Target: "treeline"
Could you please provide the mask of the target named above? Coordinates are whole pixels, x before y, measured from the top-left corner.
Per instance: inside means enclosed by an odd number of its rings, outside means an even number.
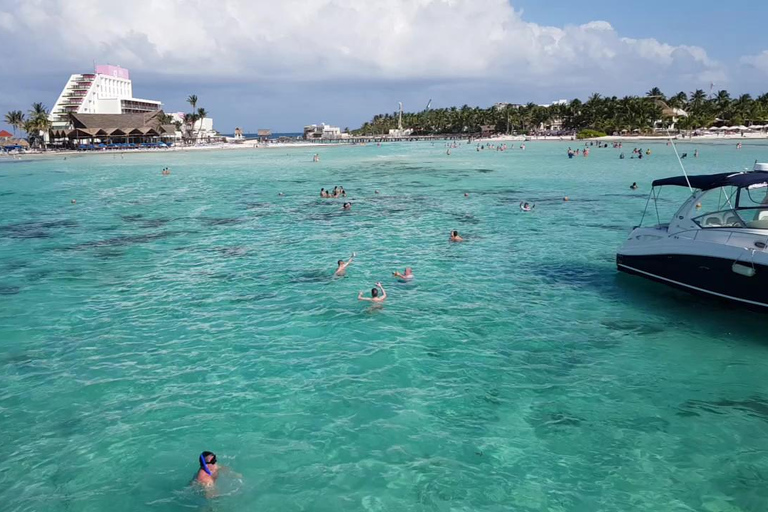
[[[402,127],[413,129],[413,135],[479,133],[482,126],[492,126],[495,131],[503,133],[528,133],[557,130],[572,132],[589,129],[610,133],[633,132],[651,132],[654,128],[673,127],[678,130],[689,130],[723,124],[732,125],[764,124],[768,122],[768,93],[755,98],[746,93],[734,99],[726,89],[708,96],[702,89],[689,93],[680,92],[672,96],[665,96],[659,88],[653,88],[644,96],[604,97],[596,93],[590,96],[586,102],[575,99],[567,103],[542,106],[531,103],[524,105],[501,105],[483,109],[476,107],[463,106],[403,113]],[[377,115],[352,133],[359,135],[383,135],[398,127],[398,112]]]

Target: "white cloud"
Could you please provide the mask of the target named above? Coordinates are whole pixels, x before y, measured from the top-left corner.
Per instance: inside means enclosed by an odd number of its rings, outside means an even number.
[[[767,75],[768,75],[768,50],[767,50],[757,55],[749,56],[745,56],[740,59],[741,63],[745,65],[755,69]]]
[[[719,82],[725,81],[724,67],[710,59],[701,47],[674,46],[652,39],[623,39],[607,21],[595,21],[579,26],[553,27],[528,22],[505,0],[270,0],[266,1],[226,0],[211,1],[149,0],[138,2],[97,2],[82,0],[7,0],[0,10],[0,36],[15,47],[0,64],[7,71],[34,73],[44,69],[64,73],[90,67],[91,61],[116,63],[133,70],[211,80],[280,80],[483,79],[549,86],[565,82],[619,85],[651,77],[684,76],[686,80],[707,81],[716,76]]]

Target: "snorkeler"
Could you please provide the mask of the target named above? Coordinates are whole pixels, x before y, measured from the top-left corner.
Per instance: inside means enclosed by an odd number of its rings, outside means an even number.
[[[375,286],[371,291],[371,298],[363,297],[363,293],[361,290],[358,295],[358,300],[380,303],[384,301],[387,297],[386,292],[380,282],[377,282]],[[381,295],[379,295],[379,288],[381,291]]]
[[[393,272],[393,276],[399,279],[404,280],[409,280],[413,279],[414,275],[413,275],[411,267],[406,267],[404,273],[402,273],[402,274],[398,271]]]
[[[450,242],[463,242],[464,240],[459,234],[457,230],[452,230],[449,239]]]
[[[337,261],[338,266],[334,274],[337,276],[341,276],[345,275],[346,269],[353,261],[354,257],[357,255],[354,251],[350,258],[345,263],[342,259]]]
[[[214,497],[214,486],[220,472],[233,476],[236,478],[242,478],[242,476],[229,468],[218,464],[216,455],[212,452],[208,451],[203,451],[198,458],[199,468],[194,478],[193,483],[201,486],[205,491],[207,497]]]
[[[219,468],[217,464],[217,459],[215,454],[209,451],[203,451],[199,457],[199,464],[200,466],[195,477],[194,482],[206,488],[212,488],[214,485],[217,478],[218,478]]]

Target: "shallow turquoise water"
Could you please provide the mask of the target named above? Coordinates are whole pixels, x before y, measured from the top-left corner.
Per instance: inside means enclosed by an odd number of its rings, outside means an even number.
[[[567,143],[531,143],[526,151],[480,152],[462,144],[447,157],[443,143],[104,156],[0,163],[0,427],[4,448],[0,471],[0,502],[4,511],[58,510],[503,511],[764,511],[768,506],[768,345],[765,318],[615,273],[614,252],[641,216],[651,179],[680,173],[670,147],[652,144],[652,158],[619,161],[616,149],[595,149],[589,158],[566,159]],[[691,174],[740,169],[768,159],[768,146],[687,146],[680,151],[702,150],[701,158],[685,160]],[[243,479],[221,478],[218,497],[208,502],[187,487],[201,450],[212,450]],[[390,296],[383,309],[372,309],[355,297],[381,279]],[[341,212],[341,200],[319,200],[319,188],[345,185],[354,210]],[[394,283],[390,272],[412,265],[417,280],[409,285]],[[335,260],[358,254],[344,279],[332,279]],[[452,228],[468,238],[464,245],[446,242]],[[536,210],[526,215],[517,208],[521,200],[536,201]],[[678,202],[669,196],[669,216]]]

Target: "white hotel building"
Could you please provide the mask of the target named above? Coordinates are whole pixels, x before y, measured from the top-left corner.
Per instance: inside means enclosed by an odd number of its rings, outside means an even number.
[[[118,66],[106,65],[96,65],[94,73],[71,75],[68,81],[51,111],[50,116],[54,129],[64,129],[69,125],[68,113],[107,114],[143,113],[160,110],[163,104],[159,101],[133,98],[132,84],[128,70]]]

